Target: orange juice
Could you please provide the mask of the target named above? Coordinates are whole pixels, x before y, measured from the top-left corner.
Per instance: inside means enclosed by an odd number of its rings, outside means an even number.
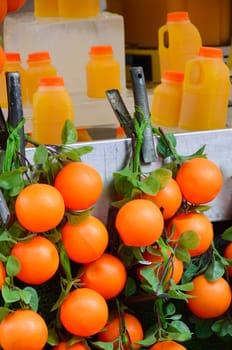
[[[118,62],[114,59],[113,55],[113,51],[111,46],[92,46],[90,52],[90,59],[86,66],[86,76],[87,92],[87,96],[93,98],[106,98],[106,93],[105,95],[106,90],[114,89],[121,90],[120,75],[120,66]]]
[[[222,49],[213,47],[202,47],[197,57],[186,64],[185,76],[183,86],[183,90],[182,103],[180,115],[179,127],[183,129],[194,131],[201,130],[208,130],[226,128],[226,123],[229,98],[231,85],[229,75],[229,70],[223,60]]]
[[[55,76],[57,75],[57,71],[53,64],[52,65],[51,60],[49,52],[44,51],[46,52],[34,52],[29,54],[28,57],[27,61],[28,65],[27,72],[28,97],[30,103],[32,104],[33,99],[33,95],[36,91],[38,87],[39,79],[44,76]]]
[[[58,0],[58,8],[59,16],[69,18],[86,18],[96,16],[100,11],[100,0]]]
[[[201,36],[198,30],[191,22],[189,18],[188,12],[171,12],[167,14],[167,23],[159,29],[158,33],[159,43],[158,52],[159,52],[161,75],[168,70],[174,70],[183,72],[187,61],[193,58],[197,55],[202,44]]]
[[[58,15],[58,6],[57,1],[59,0],[34,0],[34,13],[36,17],[57,17]]]
[[[165,71],[162,77],[161,82],[154,90],[152,103],[151,114],[152,124],[170,127],[174,127],[178,126],[179,117],[180,113],[182,98],[182,85],[184,77],[184,73],[175,71]]]
[[[40,79],[38,89],[33,97],[32,120],[32,137],[40,143],[53,144],[62,144],[62,130],[66,120],[70,120],[74,123],[74,110],[72,100],[64,85],[64,78],[56,76],[54,77],[44,77]]]
[[[27,100],[27,87],[26,72],[24,68],[22,67],[20,54],[16,52],[7,52],[9,53],[5,53],[6,58],[3,70],[0,74],[0,103],[1,107],[6,108],[8,107],[6,79],[5,73],[8,72],[19,72],[20,76],[21,91],[22,99],[22,103],[24,106]]]

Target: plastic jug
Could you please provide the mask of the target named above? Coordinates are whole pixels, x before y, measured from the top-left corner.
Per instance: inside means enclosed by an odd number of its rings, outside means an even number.
[[[58,15],[58,5],[57,1],[59,0],[34,0],[34,13],[36,17],[57,17]]]
[[[105,95],[106,90],[114,89],[121,90],[120,75],[120,66],[118,61],[114,58],[113,54],[113,50],[111,46],[95,46],[91,47],[89,54],[90,58],[86,65],[86,78],[87,92],[87,96],[93,98],[106,98],[106,93]]]
[[[181,111],[180,114],[179,127],[183,129],[195,131],[200,130],[208,130],[226,128],[226,123],[229,98],[231,85],[229,75],[229,70],[223,60],[222,48],[208,47],[202,47],[199,52],[198,56],[187,63],[185,72],[185,76],[183,84],[183,91]]]
[[[188,12],[169,12],[167,15],[167,23],[163,26],[161,26],[158,32],[158,48],[160,64],[161,76],[163,75],[164,71],[170,70],[174,70],[183,72],[187,61],[193,58],[197,55],[202,44],[201,36],[198,30],[192,23],[189,18]]]
[[[100,11],[100,1],[98,0],[57,0],[58,2],[58,8],[59,16],[69,18],[87,18],[96,16]]]
[[[8,107],[6,79],[5,73],[8,72],[19,72],[20,76],[21,93],[22,97],[22,104],[25,105],[27,100],[27,87],[26,70],[22,67],[21,62],[21,58],[20,53],[16,52],[6,52],[5,55],[6,58],[4,66],[2,71],[0,75],[0,103],[1,107],[6,108]]]
[[[182,98],[182,87],[184,76],[184,72],[172,71],[165,71],[162,76],[161,83],[154,89],[152,102],[151,113],[151,118],[153,124],[165,126],[170,127],[177,127],[178,125],[180,113]]]
[[[62,144],[62,130],[66,120],[70,120],[74,123],[74,109],[72,100],[64,85],[64,81],[63,77],[56,76],[54,77],[42,77],[39,82],[39,87],[33,97],[32,118],[32,137],[37,141],[41,143],[52,144]]]
[[[45,51],[46,52],[36,52],[28,54],[28,58],[27,61],[28,65],[27,72],[28,96],[29,101],[32,105],[33,98],[33,95],[36,91],[38,87],[39,79],[44,76],[55,76],[57,75],[57,71],[55,67],[51,62],[51,60],[49,52]]]

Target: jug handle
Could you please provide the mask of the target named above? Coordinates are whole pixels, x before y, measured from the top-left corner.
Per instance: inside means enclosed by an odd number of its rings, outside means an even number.
[[[168,27],[169,26],[165,25],[161,27],[160,28],[158,32],[158,38],[159,48],[162,49],[167,49],[169,46],[169,32]]]

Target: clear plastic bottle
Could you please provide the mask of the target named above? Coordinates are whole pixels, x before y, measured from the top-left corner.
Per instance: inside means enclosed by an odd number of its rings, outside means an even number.
[[[58,15],[58,0],[34,0],[34,13],[36,17],[57,17]]]
[[[105,45],[107,46],[92,46],[89,53],[90,57],[89,61],[86,65],[86,76],[87,92],[87,96],[93,98],[106,98],[106,93],[105,95],[106,90],[114,89],[121,90],[120,73],[120,65],[118,61],[114,59],[112,46]]]
[[[161,77],[164,71],[170,70],[174,70],[183,72],[187,61],[193,58],[198,54],[199,50],[202,45],[202,40],[200,34],[198,30],[192,23],[189,18],[189,12],[183,11],[181,12],[169,12],[167,15],[167,23],[163,26],[161,26],[158,32],[158,48],[160,63]]]
[[[158,125],[170,127],[177,127],[178,125],[181,107],[182,99],[182,89],[183,85],[184,73],[175,71],[164,71],[161,82],[154,90],[153,95],[151,111],[151,117],[153,125]]]
[[[56,67],[52,64],[51,59],[49,52],[45,51],[46,52],[35,52],[28,54],[27,65],[28,63],[27,72],[28,97],[30,104],[32,104],[33,100],[33,94],[37,91],[39,80],[41,77],[46,76],[56,76],[57,72]]]
[[[198,56],[190,61],[186,65],[185,76],[183,84],[183,90],[182,103],[179,122],[179,128],[192,131],[218,129],[225,128],[226,124],[230,91],[231,85],[229,76],[230,72],[226,64],[224,63],[222,49],[213,47],[202,47],[199,52]]]
[[[6,52],[5,55],[6,58],[4,66],[2,71],[0,74],[0,103],[1,107],[6,108],[8,107],[7,91],[6,82],[6,78],[5,73],[8,72],[19,72],[20,76],[21,93],[22,97],[22,104],[25,105],[27,101],[27,85],[26,70],[22,67],[21,62],[21,58],[20,53],[16,52]]]
[[[100,10],[100,1],[98,0],[57,0],[58,2],[58,8],[59,16],[69,18],[86,18],[93,17],[99,14]]]
[[[39,87],[33,97],[32,120],[32,137],[37,141],[41,143],[52,144],[62,144],[62,130],[66,120],[70,120],[74,123],[74,109],[72,100],[64,85],[64,81],[63,77],[56,76],[54,77],[42,77],[39,82]]]

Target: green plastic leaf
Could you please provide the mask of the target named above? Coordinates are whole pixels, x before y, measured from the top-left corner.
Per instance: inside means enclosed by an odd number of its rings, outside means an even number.
[[[124,293],[126,297],[128,297],[135,294],[136,290],[136,284],[133,278],[129,277],[128,278],[124,289]]]
[[[99,349],[108,350],[114,350],[114,342],[104,342],[96,341],[91,343],[95,346],[93,347],[95,347]]]
[[[169,325],[168,330],[169,336],[173,339],[177,341],[185,341],[191,339],[192,335],[192,334],[187,324],[182,321],[178,320],[176,321],[172,321]]]
[[[20,294],[20,290],[18,289],[10,288],[8,285],[4,284],[2,288],[2,296],[3,298],[5,303],[13,303],[19,301],[21,299]]]
[[[189,249],[193,249],[197,248],[198,245],[200,241],[200,239],[196,232],[192,231],[187,231],[183,233],[182,233],[179,239],[179,246],[180,244],[182,248],[183,247]]]
[[[185,247],[178,246],[176,250],[175,255],[177,258],[178,259],[182,261],[183,262],[189,263],[191,261],[191,257],[189,252],[188,249],[184,248]]]
[[[167,185],[169,181],[172,176],[172,171],[166,168],[161,168],[157,169],[151,173],[151,176],[156,178],[159,182],[160,186],[160,189],[162,189]]]
[[[157,147],[157,152],[162,156],[165,158],[166,158],[172,155],[172,153],[166,142],[165,142],[163,138],[161,138],[158,140]],[[176,147],[176,137],[171,133],[166,133],[165,135],[167,139],[173,147]]]
[[[30,306],[30,308],[36,312],[38,311],[39,302],[39,298],[36,290],[33,288],[29,286],[27,286],[21,291],[20,295],[23,301]]]
[[[35,150],[34,156],[33,159],[35,164],[45,164],[48,159],[48,151],[46,147],[44,147],[46,146],[42,144],[38,146]]]
[[[11,312],[13,311],[9,309],[10,308],[4,307],[0,307],[0,322]]]
[[[16,186],[21,185],[23,182],[23,177],[22,172],[20,169],[16,169],[14,170],[0,174],[0,187],[6,190],[9,190]]]
[[[69,144],[76,143],[77,141],[77,131],[75,126],[73,122],[69,120],[66,120],[64,126],[62,130],[62,143],[65,144]]]
[[[232,334],[232,327],[231,320],[226,318],[217,321],[213,324],[211,328],[213,332],[218,333],[216,334],[221,337],[230,336],[231,338]]]
[[[80,223],[86,219],[91,213],[93,209],[92,207],[91,209],[77,212],[75,212],[75,214],[67,210],[65,214],[67,218],[70,225],[74,226]]]
[[[222,233],[221,237],[223,237],[221,238],[227,241],[232,241],[232,226],[228,228]]]
[[[21,268],[21,267],[19,259],[14,256],[9,256],[7,260],[6,267],[6,271],[8,276],[15,276],[20,272]]]
[[[166,307],[165,308],[165,314],[166,316],[170,316],[174,315],[176,311],[176,307],[174,303],[168,303]]]
[[[72,281],[72,277],[70,261],[69,259],[66,251],[63,244],[61,242],[60,245],[60,262],[63,269],[64,269],[65,275],[68,281]]]
[[[224,275],[225,271],[225,269],[224,265],[222,265],[220,261],[214,260],[208,267],[206,271],[205,272],[205,276],[208,281],[215,281]]]

